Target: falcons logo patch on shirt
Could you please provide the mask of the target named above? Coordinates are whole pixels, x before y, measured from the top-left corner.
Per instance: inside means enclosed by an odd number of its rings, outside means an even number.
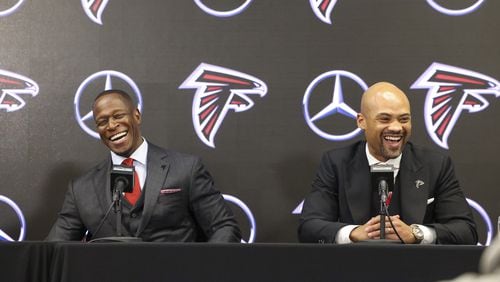
[[[465,111],[472,113],[478,112],[483,110],[489,106],[489,102],[486,100],[485,95],[493,95],[496,97],[500,96],[500,83],[495,79],[480,73],[461,68],[434,62],[411,86],[412,89],[428,89],[424,107],[424,114],[427,130],[434,142],[443,148],[448,149],[448,138],[461,114]]]
[[[179,89],[196,89],[192,107],[192,117],[195,130],[199,138],[208,146],[215,148],[214,138],[229,111],[240,112],[246,111],[252,108],[255,103],[250,96],[264,97],[267,92],[267,87],[265,83],[259,79],[250,75],[230,69],[205,63],[201,63],[194,71],[179,87]]]

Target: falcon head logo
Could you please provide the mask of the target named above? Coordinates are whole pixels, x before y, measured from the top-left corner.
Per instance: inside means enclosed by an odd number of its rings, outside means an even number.
[[[1,92],[0,97],[0,110],[4,110],[7,112],[11,112],[16,111],[24,107],[26,103],[22,97],[22,95],[28,95],[35,96],[39,93],[39,88],[36,82],[28,78],[18,74],[4,70],[0,70],[0,88]]]
[[[94,22],[100,25],[102,25],[102,14],[109,0],[81,0],[81,3],[84,10],[88,17]]]
[[[309,0],[313,11],[318,18],[322,21],[328,24],[332,24],[331,18],[331,14],[335,5],[337,1],[338,0]]]
[[[248,110],[253,107],[254,103],[249,96],[254,95],[262,97],[267,94],[267,87],[264,82],[250,75],[233,70],[205,63],[201,63],[196,69],[179,87],[179,89],[197,89],[193,100],[192,111],[193,124],[198,137],[208,146],[215,148],[214,138],[228,111],[242,112]]]
[[[500,96],[500,83],[495,79],[477,72],[472,71],[439,63],[433,63],[411,86],[412,89],[428,89],[424,107],[425,107],[424,113],[427,130],[434,142],[443,148],[448,149],[448,138],[462,112],[475,113],[483,110],[490,105],[484,95],[493,95],[496,97]]]

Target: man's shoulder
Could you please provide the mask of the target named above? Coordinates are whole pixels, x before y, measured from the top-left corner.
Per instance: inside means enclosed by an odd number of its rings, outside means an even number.
[[[405,149],[406,153],[410,153],[412,157],[415,157],[422,161],[430,161],[443,160],[450,157],[448,155],[444,153],[437,150],[426,147],[408,142]],[[402,155],[404,156],[405,151]]]
[[[162,157],[160,158],[165,158],[172,161],[192,161],[190,162],[196,161],[200,159],[200,157],[196,156],[197,155],[187,153],[172,149],[168,148],[164,148],[154,144],[150,143],[148,143],[149,149],[147,150],[151,150],[147,153],[150,154],[160,155]]]

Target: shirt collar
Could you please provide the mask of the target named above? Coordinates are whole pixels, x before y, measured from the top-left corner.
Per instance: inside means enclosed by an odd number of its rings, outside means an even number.
[[[369,152],[368,143],[366,143],[365,149],[368,162],[370,167],[376,164],[391,165],[395,168],[393,169],[399,169],[402,155],[402,153],[396,158],[390,159],[385,162],[382,162],[377,159]]]
[[[146,165],[148,148],[148,142],[142,137],[143,141],[141,145],[130,155],[130,158],[134,159],[134,161],[138,162],[145,166]],[[126,158],[118,155],[115,153],[111,151],[111,156],[113,164],[118,165],[122,163]]]

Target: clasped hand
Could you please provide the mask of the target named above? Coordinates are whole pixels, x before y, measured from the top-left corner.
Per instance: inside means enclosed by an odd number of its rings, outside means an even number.
[[[380,239],[380,216],[373,217],[364,224],[359,226],[352,230],[350,234],[351,241],[355,242],[372,239]],[[407,244],[411,244],[416,243],[416,239],[413,234],[410,226],[405,223],[401,220],[399,215],[390,216],[390,219],[392,222],[402,240]],[[386,216],[385,221],[385,239],[390,240],[399,240],[399,239],[391,225],[388,216]]]

